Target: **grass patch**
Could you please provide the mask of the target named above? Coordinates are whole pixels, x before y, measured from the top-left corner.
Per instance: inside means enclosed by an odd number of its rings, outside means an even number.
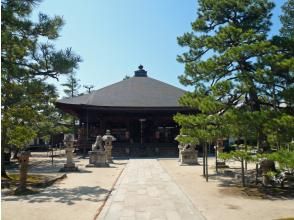
[[[27,186],[29,187],[33,187],[42,188],[47,187],[51,185],[57,181],[66,177],[66,174],[59,176],[50,176],[34,174],[29,174],[27,177]],[[2,188],[17,188],[19,185],[19,181],[20,175],[18,174],[8,174],[8,177],[10,178],[6,178],[2,177],[1,180]]]
[[[294,220],[294,217],[289,217],[291,218],[282,218],[276,220]]]
[[[30,184],[37,184],[48,180],[49,178],[48,176],[40,175],[31,174],[27,176],[27,183]],[[20,176],[19,174],[8,174],[9,177],[11,181],[15,182],[19,182]]]

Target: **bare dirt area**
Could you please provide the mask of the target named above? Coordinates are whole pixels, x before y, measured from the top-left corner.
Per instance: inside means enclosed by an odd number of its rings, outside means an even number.
[[[1,218],[7,220],[40,220],[38,219],[47,220],[68,220],[95,219],[96,216],[116,181],[126,164],[128,160],[114,160],[110,167],[100,168],[94,168],[84,167],[88,164],[89,160],[76,157],[75,162],[81,172],[66,173],[67,177],[59,180],[49,187],[38,189],[39,193],[31,195],[19,196],[13,196],[8,193],[9,189],[2,189],[2,193]],[[55,158],[52,166],[51,159],[44,155],[32,155],[30,165],[29,174],[33,175],[56,176],[63,174],[58,172],[63,165],[65,161],[64,157],[59,157]],[[15,168],[7,171],[15,175],[17,169]]]
[[[209,220],[230,219],[237,219],[241,220],[254,219],[294,219],[294,201],[293,192],[288,189],[283,193],[283,190],[270,188],[265,189],[261,187],[253,187],[243,188],[238,185],[239,180],[223,175],[216,175],[213,166],[210,167],[209,172],[211,175],[207,183],[202,176],[202,166],[198,165],[194,166],[179,166],[177,159],[161,159],[160,163],[162,166],[180,187],[188,196],[191,200],[196,208]],[[237,169],[238,164],[232,163],[230,167]],[[214,164],[214,158],[209,158],[209,164]]]

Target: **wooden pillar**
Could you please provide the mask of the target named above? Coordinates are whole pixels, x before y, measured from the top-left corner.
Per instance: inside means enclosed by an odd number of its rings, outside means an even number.
[[[102,133],[101,135],[104,135],[106,131],[105,124],[105,117],[101,116],[100,124],[100,128]]]
[[[88,146],[89,132],[89,116],[88,107],[86,110],[86,143],[82,144],[84,145],[83,148],[83,157],[86,157],[86,147]]]

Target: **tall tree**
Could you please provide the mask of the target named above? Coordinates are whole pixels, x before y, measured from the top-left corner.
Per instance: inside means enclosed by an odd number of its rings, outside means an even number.
[[[79,83],[80,81],[81,80],[77,79],[75,72],[72,72],[68,77],[66,81],[62,86],[64,86],[64,90],[63,90],[66,95],[66,97],[74,97],[82,94],[79,91],[79,90],[81,86]],[[76,133],[76,127],[75,122],[77,118],[77,117],[71,115],[66,113],[63,113],[63,118],[65,122],[69,122],[71,125],[70,124],[71,130],[71,132]]]
[[[288,0],[282,7],[283,15],[280,16],[282,27],[280,31],[282,36],[288,38],[294,38],[294,0]]]
[[[76,74],[77,73],[73,72],[69,74],[65,83],[61,85],[65,87],[63,90],[66,96],[68,97],[72,97],[80,95],[79,90],[81,86],[79,83],[80,81],[81,80],[77,79]]]
[[[184,74],[180,76],[180,82],[184,85],[195,86],[195,92],[186,94],[180,101],[183,105],[197,108],[208,117],[211,115],[224,115],[230,109],[236,109],[240,106],[247,111],[256,112],[260,112],[269,108],[274,108],[278,110],[291,109],[291,104],[282,96],[290,88],[286,85],[294,78],[289,69],[290,62],[286,62],[287,56],[280,50],[282,49],[266,37],[270,27],[271,11],[274,6],[273,2],[266,0],[223,0],[219,1],[205,0],[199,0],[198,16],[195,22],[192,23],[192,32],[186,33],[181,37],[178,38],[178,42],[181,46],[189,48],[187,52],[178,57],[178,61],[185,64],[185,70]],[[262,130],[258,130],[258,138],[261,144],[266,138]],[[281,69],[285,70],[281,74],[277,75],[275,69]],[[280,104],[284,102],[284,106]]]
[[[20,146],[26,145],[27,139],[36,136],[36,131],[34,126],[42,117],[42,113],[48,106],[48,99],[51,95],[49,87],[46,82],[46,78],[53,78],[57,79],[62,74],[67,74],[73,71],[81,60],[79,56],[75,55],[70,48],[63,50],[56,50],[53,43],[59,36],[59,32],[63,24],[62,18],[58,16],[51,18],[44,14],[39,14],[37,23],[31,20],[31,15],[33,8],[41,1],[37,0],[1,0],[1,7],[2,17],[1,26],[2,30],[1,35],[2,40],[1,61],[1,78],[2,82],[1,93],[2,122],[1,137],[1,158],[2,156],[1,176],[6,175],[3,162],[3,157],[4,149],[13,144]],[[13,138],[25,134],[21,131],[26,131],[26,137],[22,138],[16,143]]]

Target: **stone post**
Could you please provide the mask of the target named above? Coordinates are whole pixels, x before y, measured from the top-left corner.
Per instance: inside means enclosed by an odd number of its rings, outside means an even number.
[[[18,191],[22,191],[26,190],[27,182],[27,177],[28,167],[30,152],[28,152],[22,151],[19,156],[20,170],[20,184],[18,188]]]
[[[227,168],[230,166],[226,165],[225,161],[220,161],[218,160],[219,156],[219,154],[224,152],[223,140],[222,139],[218,139],[220,140],[217,140],[217,143],[215,147],[216,153],[216,171],[219,168]]]
[[[66,155],[66,164],[64,164],[64,167],[59,171],[63,172],[78,171],[78,169],[75,165],[73,161],[73,150],[74,150],[73,146],[74,140],[74,136],[71,134],[67,134],[64,139],[64,143],[66,147],[65,151]]]
[[[178,147],[179,153],[179,155],[178,162],[182,163],[181,162],[181,151],[183,150],[184,146],[180,143],[179,143]]]
[[[112,142],[116,140],[110,133],[110,130],[107,130],[105,135],[102,138],[105,143],[104,146],[106,152],[107,158],[107,162],[109,163],[113,163],[112,158]]]
[[[219,158],[219,154],[222,153],[223,153],[224,149],[224,147],[222,146],[217,146],[217,155]]]

